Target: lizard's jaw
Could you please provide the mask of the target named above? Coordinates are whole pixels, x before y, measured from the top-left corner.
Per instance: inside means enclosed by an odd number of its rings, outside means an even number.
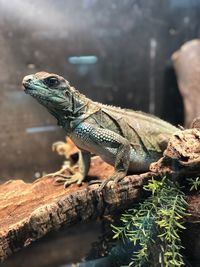
[[[43,93],[42,94],[40,89],[39,91],[35,86],[33,86],[28,83],[23,83],[24,88],[24,92],[29,95],[36,99],[37,101],[46,106],[49,106],[49,97],[47,96]]]
[[[46,107],[49,111],[54,111],[55,114],[55,111],[56,107],[55,102],[54,104],[52,100],[53,96],[51,95],[49,95],[48,91],[36,85],[31,84],[27,83],[23,83],[24,89],[25,87],[24,92],[29,95],[36,99],[39,103]],[[57,105],[58,107],[58,104]]]

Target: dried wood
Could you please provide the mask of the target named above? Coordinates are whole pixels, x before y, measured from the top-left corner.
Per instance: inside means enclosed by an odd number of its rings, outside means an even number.
[[[80,187],[73,185],[66,189],[61,185],[55,185],[54,178],[44,177],[32,183],[26,183],[21,180],[12,180],[0,186],[0,259],[2,261],[14,252],[28,245],[53,230],[57,229],[63,225],[70,225],[82,221],[95,218],[102,215],[109,214],[119,209],[126,208],[139,198],[144,175],[140,176],[136,176],[127,177],[121,182],[119,186],[108,187],[102,192],[98,192],[98,186],[94,185],[88,186],[86,182]],[[102,179],[112,174],[113,168],[100,160],[98,157],[92,160],[92,167],[90,173],[91,176],[97,176]]]
[[[45,235],[51,231],[59,228],[63,225],[71,225],[81,221],[90,220],[103,215],[111,214],[119,210],[130,207],[141,198],[142,186],[151,176],[159,177],[161,173],[167,173],[174,176],[183,179],[200,174],[200,132],[197,128],[178,132],[172,137],[162,159],[151,165],[150,172],[136,175],[131,175],[124,178],[120,183],[116,184],[110,182],[100,193],[98,190],[98,185],[88,185],[87,181],[80,187],[73,185],[65,190],[62,185],[56,186],[53,178],[43,177],[32,183],[26,183],[21,180],[10,181],[0,186],[0,256],[1,262],[14,252],[30,244]],[[99,158],[93,158],[89,175],[101,179],[108,177],[114,169]],[[190,222],[200,223],[200,196],[196,195],[188,198],[189,209],[193,216],[190,217]]]

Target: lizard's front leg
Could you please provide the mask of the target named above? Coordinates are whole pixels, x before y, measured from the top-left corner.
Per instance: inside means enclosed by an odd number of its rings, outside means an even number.
[[[103,159],[109,163],[110,163],[115,166],[115,170],[113,174],[103,182],[99,181],[95,181],[91,183],[101,183],[100,190],[110,181],[113,181],[117,183],[119,181],[126,176],[129,167],[130,159],[130,154],[131,146],[128,140],[123,137],[120,135],[112,131],[107,129],[97,128],[93,128],[93,129],[90,133],[90,137],[89,139],[91,143],[91,146],[94,146],[97,154]]]
[[[56,182],[60,182],[65,184],[64,185],[65,188],[74,183],[76,183],[79,185],[81,185],[85,177],[88,173],[90,165],[91,157],[91,156],[90,152],[84,151],[79,151],[79,159],[78,161],[79,171],[74,173],[71,175],[60,175],[60,177],[56,179]]]
[[[115,170],[113,174],[101,183],[99,190],[102,190],[106,184],[110,181],[114,181],[116,183],[118,182],[126,176],[128,170],[130,158],[130,145],[126,144],[121,144],[118,149],[118,151],[116,157],[115,166]]]

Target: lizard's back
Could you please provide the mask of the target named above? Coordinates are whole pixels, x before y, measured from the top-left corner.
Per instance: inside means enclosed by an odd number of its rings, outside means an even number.
[[[133,146],[141,145],[143,144],[148,150],[157,151],[163,151],[162,146],[164,139],[168,140],[171,135],[179,129],[176,127],[165,121],[164,121],[157,117],[143,112],[130,110],[131,109],[122,109],[117,107],[102,105],[100,110],[102,111],[95,115],[99,118],[97,118],[97,122],[101,124],[99,125],[104,128],[110,129],[121,135],[130,141]]]
[[[110,106],[100,104],[100,109],[96,112],[86,119],[86,122],[97,125],[99,127],[113,131],[123,137],[129,141],[131,145],[131,149],[130,162],[129,170],[138,171],[143,171],[148,170],[149,164],[154,161],[158,160],[161,156],[163,151],[166,147],[169,139],[172,134],[178,130],[178,129],[169,123],[162,120],[157,117],[141,112]],[[109,162],[109,159],[104,158],[105,160]]]

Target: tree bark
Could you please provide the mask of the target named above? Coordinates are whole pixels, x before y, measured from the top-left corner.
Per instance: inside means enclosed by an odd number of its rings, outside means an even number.
[[[1,262],[14,252],[28,245],[55,229],[59,228],[63,225],[71,225],[75,223],[96,218],[96,217],[114,213],[119,210],[123,210],[130,207],[141,198],[142,186],[151,176],[158,177],[163,173],[167,173],[177,178],[181,177],[181,179],[196,176],[200,173],[200,132],[197,128],[178,132],[172,137],[162,159],[151,165],[150,172],[136,175],[127,176],[122,181],[117,184],[110,182],[100,193],[98,190],[98,185],[90,185],[86,182],[80,187],[73,185],[66,189],[61,185],[55,185],[54,178],[42,177],[31,184],[25,183],[21,180],[10,181],[0,186],[0,256]],[[113,172],[113,168],[104,162],[99,157],[93,158],[89,175],[103,179],[109,176]],[[189,218],[190,222],[200,223],[200,197],[197,195],[188,198],[189,211],[193,214]]]
[[[126,177],[119,186],[115,185],[111,188],[107,187],[103,192],[98,192],[98,185],[94,185],[88,186],[86,182],[80,187],[73,185],[66,189],[61,185],[55,185],[54,178],[43,177],[31,184],[25,183],[21,180],[12,180],[0,186],[0,256],[1,262],[11,254],[45,235],[50,231],[57,229],[63,225],[70,225],[74,223],[91,219],[104,215],[112,213],[117,210],[126,208],[136,201],[140,199],[140,191],[145,175],[136,175],[134,176]],[[98,157],[92,160],[92,167],[90,173],[91,176],[97,176],[102,179],[112,174],[113,168],[100,160]]]

